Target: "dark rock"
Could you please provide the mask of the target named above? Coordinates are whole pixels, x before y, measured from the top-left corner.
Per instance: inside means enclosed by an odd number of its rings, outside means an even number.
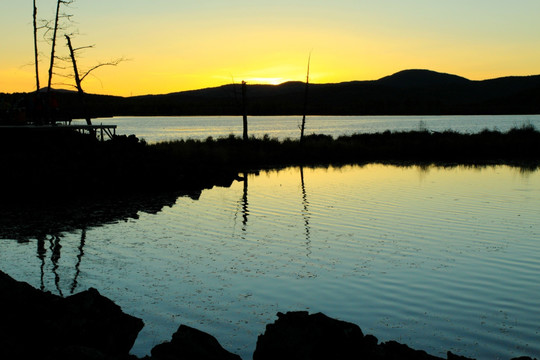
[[[75,295],[65,298],[35,289],[27,283],[17,281],[0,270],[0,359],[93,360],[139,360],[128,353],[143,325],[142,320],[123,313],[120,307],[101,295],[93,288]],[[265,333],[259,336],[253,358],[255,360],[277,359],[314,360],[324,359],[385,360],[444,360],[420,351],[394,341],[379,344],[374,335],[364,335],[357,325],[331,318],[321,313],[311,315],[304,311],[277,314],[278,318],[273,324],[267,324]],[[170,341],[156,346],[152,350],[152,357],[147,356],[142,360],[242,360],[239,356],[225,350],[213,336],[182,324]],[[448,351],[447,360],[473,360]],[[536,360],[529,357],[517,357],[510,360]]]
[[[278,359],[301,359],[306,360],[339,359],[412,360],[443,360],[442,358],[430,355],[421,350],[414,350],[406,345],[393,341],[378,344],[377,338],[372,335],[364,335],[359,327],[354,324],[330,318],[320,313],[309,315],[307,311],[298,312],[278,313],[278,320],[271,324],[267,325],[265,333],[259,336],[253,358],[255,360]],[[449,356],[456,356],[450,353]]]
[[[88,290],[69,297],[65,299],[64,304],[67,317],[63,320],[65,328],[70,329],[68,336],[70,343],[83,345],[87,347],[97,349],[107,354],[118,355],[128,354],[139,332],[144,326],[142,320],[123,313],[120,307],[108,298],[101,296],[96,289],[90,288]]]
[[[442,358],[433,356],[428,354],[422,350],[415,350],[404,344],[399,343],[394,341],[391,341],[380,344],[376,355],[380,355],[380,359],[420,360],[441,360]]]
[[[240,356],[229,352],[220,345],[216,338],[204,332],[181,324],[176,333],[173,334],[171,342],[166,342],[156,346],[151,351],[153,360],[175,360],[179,359],[188,360],[241,360]]]
[[[447,360],[474,360],[474,359],[458,355],[454,354],[450,351],[448,351],[447,354]]]
[[[122,312],[120,308],[110,300],[100,295],[98,291],[93,289],[65,298],[35,289],[26,283],[16,281],[0,270],[0,359],[23,358],[60,359],[76,358],[87,359],[123,359],[128,357],[128,353],[143,325],[143,321]]]
[[[82,360],[117,360],[117,357],[110,356],[103,353],[98,350],[81,346],[67,346],[69,347],[59,349],[55,352],[54,356],[55,360],[69,360],[73,359]]]
[[[252,360],[283,359],[308,360],[337,359],[372,360],[444,360],[440,357],[434,356],[422,350],[416,350],[395,341],[390,341],[379,344],[377,338],[372,335],[364,335],[359,327],[354,324],[330,318],[321,313],[309,315],[305,310],[300,312],[277,313],[278,319],[272,324],[267,325],[265,333],[258,337],[256,348]],[[446,360],[474,360],[474,359],[454,354],[448,350]],[[529,357],[518,357],[510,360],[536,360]]]
[[[372,352],[376,341],[373,337],[366,339],[358,325],[330,318],[321,313],[310,315],[306,312],[288,312],[287,314],[277,313],[278,319],[274,324],[267,325],[265,333],[259,336],[253,358],[255,360],[278,359],[360,359],[368,353]]]

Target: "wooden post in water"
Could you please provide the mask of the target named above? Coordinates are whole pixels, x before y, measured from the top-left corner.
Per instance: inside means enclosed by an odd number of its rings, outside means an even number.
[[[73,64],[75,81],[77,90],[79,95],[85,116],[87,125],[92,125],[90,117],[89,117],[84,97],[84,92],[81,85],[81,81],[78,70],[75,56],[70,37],[67,35],[65,35]]]
[[[308,91],[309,83],[309,78],[310,64],[311,52],[308,58],[307,72],[305,88],[304,101],[303,112],[303,116],[302,120],[301,129],[300,142],[302,142],[304,137],[305,125],[306,116],[307,108]]]
[[[246,141],[248,140],[248,132],[247,113],[247,106],[246,102],[247,96],[247,85],[245,81],[242,81],[242,103],[243,123],[243,140]]]

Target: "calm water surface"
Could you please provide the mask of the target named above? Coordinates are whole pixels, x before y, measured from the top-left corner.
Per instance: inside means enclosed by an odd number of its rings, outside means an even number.
[[[68,231],[51,230],[38,240],[38,235],[10,236],[4,230],[0,246],[0,267],[15,278],[64,296],[94,287],[120,305],[126,312],[143,319],[145,324],[132,353],[145,356],[154,345],[169,339],[181,323],[214,334],[225,348],[250,360],[258,336],[280,311],[309,310],[358,324],[364,332],[373,334],[383,341],[393,339],[444,357],[447,351],[481,359],[507,359],[519,355],[540,356],[540,187],[540,173],[502,166],[479,168],[398,167],[377,165],[322,169],[294,168],[248,175],[228,188],[205,189],[199,198],[180,197],[159,211],[139,212],[102,225]]]
[[[444,131],[449,129],[464,133],[476,133],[485,129],[506,131],[513,127],[517,127],[530,123],[540,130],[540,115],[483,115],[481,116],[307,116],[305,134],[315,133],[331,135],[335,137],[357,133],[369,133],[384,132],[385,130],[404,131],[416,130],[426,128],[433,131]],[[210,136],[215,137],[225,137],[231,134],[242,137],[242,117],[222,116],[207,116],[195,117],[122,117],[99,119],[92,120],[96,124],[102,124],[118,125],[117,134],[122,135],[129,135],[134,134],[150,143],[188,138],[197,139],[205,139]],[[268,134],[272,138],[284,139],[289,138],[294,139],[300,137],[301,116],[249,116],[248,121],[248,134],[258,137]],[[85,124],[84,120],[78,120],[73,123]]]

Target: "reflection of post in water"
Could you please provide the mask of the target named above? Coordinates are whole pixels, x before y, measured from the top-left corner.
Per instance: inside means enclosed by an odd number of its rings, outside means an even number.
[[[247,230],[248,214],[249,213],[248,208],[248,178],[247,173],[243,173],[243,186],[242,207],[242,231],[244,232]]]
[[[41,234],[37,239],[37,257],[39,258],[41,262],[40,267],[40,290],[44,290],[45,289],[44,282],[44,274],[45,258],[46,252],[45,243],[45,239]]]
[[[304,219],[305,233],[306,243],[307,257],[309,257],[311,253],[310,225],[309,220],[310,222],[310,215],[308,207],[309,203],[307,199],[307,194],[304,179],[303,167],[301,165],[300,170],[301,181],[302,199],[302,203],[303,207],[302,211],[302,215]]]
[[[243,173],[243,176],[236,178],[243,181],[243,191],[242,198],[236,203],[240,208],[242,215],[242,232],[246,233],[247,229],[248,215],[249,214],[248,205],[248,180],[247,173]],[[234,219],[235,226],[236,228],[236,223],[238,212],[238,206],[236,212],[235,210]]]
[[[56,235],[52,235],[50,239],[51,261],[53,265],[52,271],[55,276],[55,284],[60,296],[64,297],[60,287],[60,278],[57,272],[58,266],[58,261],[60,260],[61,254],[60,236]]]
[[[78,246],[79,253],[77,256],[77,262],[75,266],[76,272],[71,286],[70,293],[73,294],[78,284],[77,280],[80,273],[80,266],[82,258],[84,254],[84,248],[86,237],[86,229],[83,228],[81,234],[81,241],[79,247]]]

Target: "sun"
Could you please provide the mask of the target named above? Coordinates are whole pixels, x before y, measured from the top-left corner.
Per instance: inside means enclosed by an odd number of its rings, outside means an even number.
[[[246,83],[251,84],[261,84],[274,85],[278,85],[288,81],[290,81],[290,79],[288,79],[280,77],[253,77],[245,79]]]

